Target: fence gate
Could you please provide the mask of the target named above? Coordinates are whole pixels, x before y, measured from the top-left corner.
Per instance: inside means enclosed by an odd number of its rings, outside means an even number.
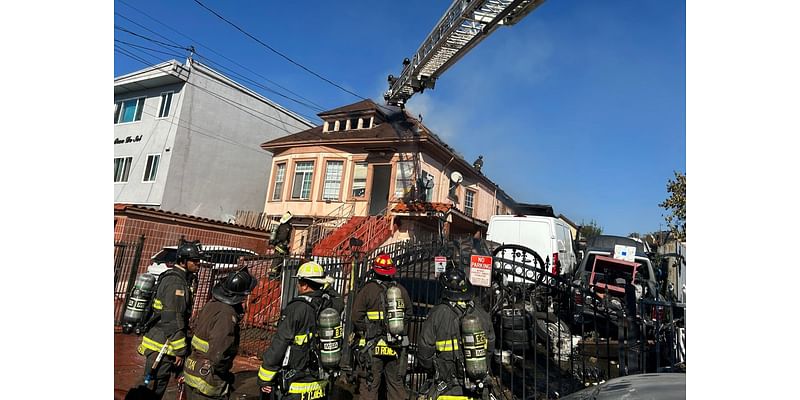
[[[114,243],[114,326],[120,325],[123,312],[128,299],[130,288],[132,288],[138,273],[138,268],[141,258],[142,250],[144,243],[144,236],[141,236],[136,242],[124,242],[120,241]]]

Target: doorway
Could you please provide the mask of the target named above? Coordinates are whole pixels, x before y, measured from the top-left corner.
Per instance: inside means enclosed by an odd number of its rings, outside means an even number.
[[[391,165],[372,165],[373,171],[370,199],[369,215],[379,215],[388,205],[389,190],[391,174]]]

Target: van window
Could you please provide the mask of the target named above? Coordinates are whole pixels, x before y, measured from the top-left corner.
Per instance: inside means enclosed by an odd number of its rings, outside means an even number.
[[[176,260],[177,249],[163,249],[152,258],[155,263],[170,263],[175,264]]]
[[[242,256],[252,256],[252,254],[247,252],[235,250],[215,250],[206,252],[210,254],[210,262],[216,264],[237,264],[238,258]]]

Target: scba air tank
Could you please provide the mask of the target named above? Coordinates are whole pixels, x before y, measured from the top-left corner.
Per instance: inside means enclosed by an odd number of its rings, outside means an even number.
[[[320,312],[318,324],[319,328],[320,360],[323,368],[335,368],[339,365],[342,355],[342,346],[343,332],[340,315],[334,308],[326,308]]]
[[[483,379],[488,373],[487,355],[488,343],[484,329],[479,318],[473,314],[468,314],[462,318],[461,325],[462,340],[466,371],[469,378],[474,379]]]
[[[400,336],[405,334],[405,327],[404,323],[405,313],[405,306],[401,291],[396,285],[388,288],[386,292],[387,302],[387,324],[389,333],[396,336]]]
[[[145,273],[138,276],[131,292],[122,317],[122,329],[124,333],[130,333],[135,330],[138,335],[140,326],[145,323],[144,319],[148,316],[151,301],[154,295],[154,291],[156,278],[153,274]]]

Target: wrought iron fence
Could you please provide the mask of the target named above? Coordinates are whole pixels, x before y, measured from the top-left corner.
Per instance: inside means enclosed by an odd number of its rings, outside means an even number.
[[[448,265],[465,269],[470,276],[470,259],[472,255],[493,255],[491,286],[475,290],[475,303],[485,309],[493,318],[496,341],[491,357],[495,397],[506,399],[552,399],[614,377],[633,373],[676,370],[685,360],[685,304],[665,301],[663,297],[624,299],[598,293],[564,276],[553,274],[551,266],[533,251],[521,246],[491,246],[484,241],[468,238],[452,241],[434,239],[398,242],[364,253],[353,247],[347,256],[313,257],[334,279],[333,288],[341,294],[345,303],[367,277],[370,262],[380,251],[392,255],[398,270],[395,279],[407,289],[412,301],[413,318],[408,330],[410,342],[407,382],[413,393],[422,393],[429,384],[415,357],[417,339],[428,313],[441,299],[434,257],[445,256]],[[240,258],[235,267],[202,269],[198,276],[194,315],[210,300],[212,286],[231,271],[246,266],[260,282],[245,301],[245,316],[241,326],[240,354],[259,357],[269,345],[282,309],[296,294],[296,286],[291,278],[305,259],[302,255],[265,255]],[[118,276],[133,279],[135,274],[116,261],[136,258],[132,243],[115,243],[115,284]],[[115,285],[115,299],[126,293]],[[342,319],[349,320],[351,310],[347,306]]]

